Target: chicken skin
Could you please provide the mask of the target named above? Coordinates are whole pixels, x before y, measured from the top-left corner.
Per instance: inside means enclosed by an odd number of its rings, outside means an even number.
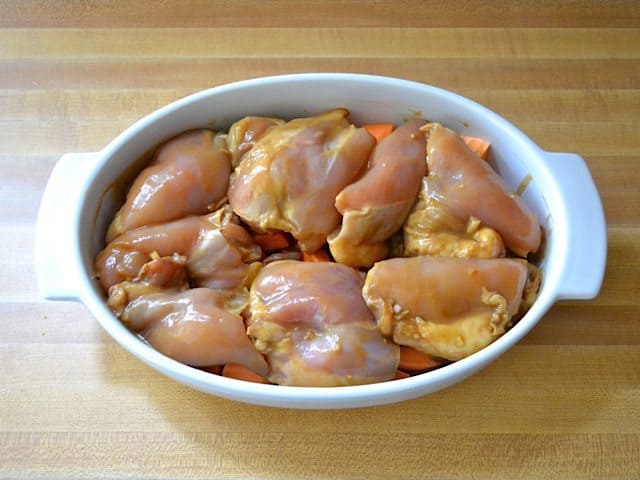
[[[425,135],[420,131],[421,121],[411,121],[401,126],[377,145],[372,154],[367,171],[359,180],[345,188],[336,198],[336,207],[343,216],[341,229],[329,236],[329,244],[332,255],[338,262],[356,267],[370,267],[376,262],[386,257],[388,252],[387,240],[401,228],[417,196],[422,180],[426,173],[426,154]]]
[[[409,258],[395,258],[379,262],[367,273],[363,294],[367,304],[375,316],[381,332],[398,344],[411,347],[429,355],[450,360],[459,360],[480,350],[504,333],[511,319],[519,310],[528,276],[526,261],[518,259],[464,259],[445,257],[420,256]]]
[[[336,109],[315,117],[296,119],[270,129],[244,156],[234,173],[228,193],[229,201],[233,211],[253,229],[259,232],[279,230],[291,233],[303,251],[312,252],[320,248],[327,240],[327,236],[339,226],[340,216],[335,206],[335,200],[338,193],[357,178],[365,168],[375,140],[365,129],[352,126],[346,119],[348,112],[342,109]]]
[[[202,129],[187,131],[173,138],[160,146],[154,154],[152,162],[136,178],[127,195],[126,202],[116,215],[107,233],[107,242],[129,230],[142,226],[154,225],[177,219],[189,215],[201,215],[213,210],[226,193],[228,187],[231,164],[224,137],[210,130]]]
[[[363,384],[393,379],[399,360],[399,347],[381,336],[372,314],[367,308],[361,294],[362,277],[350,267],[330,262],[311,263],[286,260],[268,264],[256,277],[250,293],[250,317],[248,321],[248,333],[253,338],[256,348],[266,356],[271,369],[270,381],[283,385],[312,386],[334,386]]]

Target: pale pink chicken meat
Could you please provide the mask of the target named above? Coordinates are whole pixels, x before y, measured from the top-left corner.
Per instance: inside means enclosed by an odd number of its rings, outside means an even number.
[[[387,240],[400,229],[416,199],[423,178],[426,173],[426,153],[425,136],[420,130],[423,121],[410,121],[400,127],[380,142],[374,149],[366,172],[359,180],[343,189],[336,199],[336,207],[343,216],[341,228],[329,237],[330,250],[337,262],[358,267],[370,267],[377,261],[386,257],[388,252]]]
[[[480,245],[476,247],[482,257],[503,255],[499,244],[501,239],[510,250],[522,257],[539,249],[541,238],[541,227],[535,216],[519,197],[510,191],[501,178],[492,168],[467,146],[462,138],[454,132],[438,124],[431,124],[425,127],[428,136],[427,145],[428,173],[421,194],[422,204],[417,204],[406,223],[405,230],[405,244],[409,249],[408,254],[448,254],[446,245],[443,249],[438,245],[446,240],[439,238],[434,241],[429,237],[439,233],[452,234],[451,241],[455,241],[455,234],[465,234],[469,224],[477,229],[466,234],[466,240],[474,240]],[[437,220],[429,225],[432,216],[449,217],[457,220],[464,228],[454,227],[455,222]],[[456,256],[476,256],[467,254],[456,255],[456,250],[465,251],[463,247],[448,248],[449,254]],[[482,233],[480,238],[473,237],[480,226],[487,227]],[[427,240],[420,245],[420,234],[426,235]],[[420,211],[429,208],[430,212]],[[496,238],[496,231],[500,238]]]
[[[211,130],[201,129],[187,131],[169,140],[157,149],[150,164],[135,179],[129,191],[124,205],[116,215],[109,229],[107,236],[107,242],[133,228],[158,224],[177,219],[189,215],[199,215],[214,210],[218,202],[225,196],[228,187],[231,164],[224,137]]]
[[[363,282],[358,272],[347,266],[329,262],[311,263],[286,260],[268,264],[256,277],[250,292],[250,317],[248,321],[248,333],[253,338],[256,348],[266,356],[271,369],[269,380],[280,385],[314,386],[334,386],[364,384],[393,379],[399,360],[399,347],[380,335],[373,316],[362,299],[361,289]]]
[[[232,167],[236,167],[247,152],[251,150],[260,139],[266,135],[269,130],[278,125],[283,125],[285,122],[279,119],[267,117],[250,116],[245,117],[230,126],[227,136],[227,143],[231,158]]]
[[[121,315],[122,321],[132,330],[139,333],[157,350],[167,356],[185,364],[197,367],[205,367],[232,363],[242,365],[263,376],[268,375],[268,367],[265,360],[255,348],[246,333],[242,317],[238,313],[237,300],[233,293],[212,290],[205,288],[196,288],[178,293],[158,293],[141,296],[128,304]]]
[[[450,360],[459,360],[484,348],[504,333],[514,315],[518,313],[528,276],[526,260],[517,259],[466,259],[443,257],[420,256],[409,258],[395,258],[379,262],[368,272],[363,291],[364,298],[376,317],[381,332],[398,344],[412,347],[429,355]]]
[[[318,116],[293,120],[272,128],[247,152],[234,172],[228,194],[230,203],[235,213],[255,230],[261,232],[279,230],[292,233],[303,251],[310,252],[317,250],[325,243],[328,235],[337,228],[341,218],[335,207],[335,198],[342,189],[356,179],[364,169],[375,140],[365,129],[352,126],[346,119],[348,112],[342,109],[336,109]]]
[[[252,238],[238,222],[237,218],[227,206],[211,214],[198,217],[189,217],[164,224],[131,230],[113,240],[96,257],[95,268],[105,292],[113,285],[136,277],[143,265],[150,261],[155,254],[162,257],[177,254],[185,256],[187,260],[186,266],[192,285],[222,290],[231,290],[248,286],[260,265],[257,261],[262,255],[260,247],[254,243]]]
[[[155,258],[144,264],[135,278],[111,286],[108,290],[108,304],[112,311],[119,316],[127,305],[132,301],[142,296],[151,294],[183,291],[188,289],[189,285],[186,267],[186,257],[175,254],[167,257]]]

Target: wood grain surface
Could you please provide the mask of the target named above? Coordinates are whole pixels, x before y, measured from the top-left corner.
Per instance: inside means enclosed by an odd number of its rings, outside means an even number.
[[[344,1],[128,2],[46,1],[6,1],[0,4],[0,390],[0,478],[241,478],[634,479],[640,478],[640,93],[640,9],[635,1],[499,2]],[[440,86],[479,101],[509,119],[545,149],[580,153],[587,161],[601,194],[608,222],[609,246],[607,273],[601,294],[595,301],[558,303],[528,337],[483,372],[443,392],[394,405],[347,411],[297,411],[249,406],[201,394],[166,379],[130,356],[107,336],[81,304],[42,302],[36,289],[33,261],[34,225],[40,198],[53,165],[64,151],[96,151],[136,119],[175,99],[207,87],[254,76],[307,71],[350,71],[396,76]]]

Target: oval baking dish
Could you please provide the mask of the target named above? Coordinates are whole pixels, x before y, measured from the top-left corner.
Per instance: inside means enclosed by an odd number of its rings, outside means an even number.
[[[450,386],[483,368],[520,340],[544,315],[555,301],[562,299],[589,299],[597,295],[602,282],[606,260],[606,226],[600,198],[584,160],[576,154],[544,152],[509,122],[477,103],[442,89],[399,79],[365,75],[328,73],[288,75],[247,80],[206,90],[167,105],[135,123],[99,152],[66,154],[56,164],[46,187],[38,216],[35,255],[38,284],[41,294],[50,300],[71,300],[83,303],[114,340],[139,359],[171,378],[203,392],[254,404],[294,408],[345,408],[378,405],[413,398]],[[420,117],[441,123],[464,135],[484,138],[492,143],[491,164],[514,191],[523,189],[522,198],[538,217],[547,233],[545,253],[538,265],[543,273],[543,282],[537,300],[525,316],[500,338],[477,353],[434,371],[401,380],[358,386],[324,388],[294,387],[256,384],[222,377],[179,363],[161,354],[128,330],[108,308],[102,291],[94,277],[93,258],[103,245],[106,227],[119,206],[117,190],[142,167],[139,160],[162,141],[188,129],[206,126],[225,129],[233,122],[247,115],[264,115],[288,119],[315,114],[336,107],[348,108],[353,123],[401,122],[407,118]]]

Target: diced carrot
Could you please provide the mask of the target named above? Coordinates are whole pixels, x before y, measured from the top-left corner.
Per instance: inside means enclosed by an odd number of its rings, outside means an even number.
[[[442,365],[442,363],[432,357],[410,347],[400,346],[400,356],[399,369],[411,372],[433,369]]]
[[[223,367],[222,373],[223,376],[229,378],[257,383],[269,384],[270,382],[261,376],[244,366],[237,364],[228,364]]]
[[[264,252],[269,252],[286,248],[289,246],[289,241],[285,233],[279,232],[270,234],[255,234],[254,237],[255,242],[261,247]]]
[[[407,378],[411,376],[410,374],[406,372],[401,370],[397,370],[394,377],[394,380],[400,379]]]
[[[375,138],[378,143],[387,136],[391,134],[395,128],[393,124],[389,124],[385,123],[386,124],[366,124],[362,126]]]
[[[308,262],[328,262],[331,260],[325,250],[321,249],[311,253],[302,252],[303,261]]]
[[[491,145],[488,141],[477,137],[461,136],[469,148],[477,154],[484,160],[488,159],[487,158],[489,149]]]

